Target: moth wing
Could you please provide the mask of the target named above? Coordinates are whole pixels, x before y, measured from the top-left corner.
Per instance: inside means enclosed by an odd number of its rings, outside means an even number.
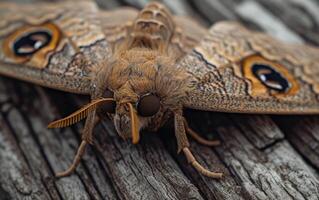
[[[208,35],[193,50],[193,51],[182,59],[178,66],[187,72],[189,83],[186,87],[187,94],[183,103],[184,107],[203,110],[228,112],[249,113],[294,114],[307,114],[319,113],[319,49],[304,45],[297,45],[287,44],[277,40],[265,34],[248,30],[237,23],[231,22],[220,22],[211,28]]]
[[[208,34],[208,30],[196,21],[189,17],[185,16],[174,16],[174,20],[176,25],[175,31],[171,40],[171,47],[175,54],[179,52],[181,56],[182,56],[190,52],[194,47],[204,36]]]
[[[74,4],[74,2],[56,3],[22,4],[4,3],[0,3],[0,74],[27,81],[52,88],[75,93],[89,94],[92,89],[91,83],[92,73],[100,61],[108,58],[111,53],[111,49],[102,31],[98,17],[98,9],[94,3],[81,1]]]
[[[100,11],[99,14],[99,18],[101,22],[101,24],[102,30],[105,35],[107,40],[112,46],[113,47],[117,44],[121,43],[122,41],[126,39],[129,30],[132,25],[134,20],[137,18],[139,11],[133,8],[127,7],[123,7],[110,11]]]

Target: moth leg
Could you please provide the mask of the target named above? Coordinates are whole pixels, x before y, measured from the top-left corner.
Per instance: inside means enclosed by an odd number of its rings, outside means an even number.
[[[75,170],[80,163],[81,160],[85,152],[85,151],[87,144],[92,144],[92,137],[93,129],[97,124],[100,120],[100,118],[94,114],[96,113],[94,111],[93,113],[89,115],[85,123],[84,132],[82,137],[82,141],[79,147],[72,163],[70,167],[66,170],[62,172],[57,173],[56,176],[57,177],[63,177],[71,175]]]
[[[222,178],[223,174],[223,173],[212,172],[206,169],[200,164],[197,161],[191,152],[189,148],[189,144],[186,133],[185,128],[184,122],[184,118],[181,114],[175,113],[174,117],[175,133],[177,141],[178,147],[178,153],[182,150],[186,157],[188,162],[189,163],[200,173],[206,176],[214,178]]]
[[[56,173],[56,177],[63,177],[71,175],[75,170],[77,166],[78,166],[83,156],[83,155],[85,152],[86,145],[89,144],[86,141],[82,140],[82,141],[79,148],[78,149],[75,157],[72,164],[71,165],[68,169],[62,172]]]
[[[220,145],[220,141],[218,140],[208,140],[200,136],[200,135],[190,128],[185,118],[184,119],[184,123],[186,131],[189,135],[199,143],[207,146],[216,146]]]
[[[93,129],[99,121],[100,118],[96,115],[96,110],[93,110],[87,117],[83,131],[82,138],[82,140],[86,141],[91,144],[93,144]]]
[[[180,114],[175,113],[174,117],[175,135],[177,140],[178,150],[177,152],[179,153],[181,152],[183,148],[191,146],[189,144],[189,143],[185,130],[184,122],[183,119],[184,119],[182,115]]]
[[[200,164],[197,161],[193,155],[188,147],[183,148],[183,150],[188,162],[189,163],[199,172],[204,175],[208,177],[215,178],[219,179],[223,177],[223,173],[213,172],[210,171],[206,169]]]

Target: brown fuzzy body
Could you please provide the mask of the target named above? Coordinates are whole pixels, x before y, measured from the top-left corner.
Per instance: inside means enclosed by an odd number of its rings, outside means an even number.
[[[124,138],[130,137],[131,133],[129,112],[124,103],[129,102],[135,106],[141,96],[149,93],[156,94],[161,100],[161,106],[159,112],[155,115],[151,117],[139,117],[139,130],[143,129],[156,130],[161,127],[175,110],[182,107],[181,100],[186,94],[186,79],[187,75],[185,71],[176,67],[178,58],[175,54],[171,52],[170,44],[174,29],[174,23],[167,10],[158,4],[153,3],[143,10],[135,21],[135,24],[128,34],[127,39],[115,46],[112,58],[105,63],[101,64],[95,75],[97,78],[94,83],[98,88],[94,95],[94,99],[100,97],[106,89],[114,92],[114,98],[117,103],[116,111],[116,115],[111,115],[114,119],[115,126],[119,134]]]

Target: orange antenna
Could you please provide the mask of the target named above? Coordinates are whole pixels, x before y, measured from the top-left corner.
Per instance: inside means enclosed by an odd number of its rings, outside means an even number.
[[[88,114],[97,108],[97,106],[110,101],[114,101],[114,99],[112,98],[104,98],[100,99],[94,100],[80,109],[68,116],[62,119],[51,122],[48,126],[48,128],[60,128],[69,126],[78,122],[88,116]]]
[[[132,141],[133,144],[137,144],[139,142],[140,136],[138,128],[138,119],[136,113],[136,112],[133,107],[131,103],[127,103],[129,107],[131,121]]]

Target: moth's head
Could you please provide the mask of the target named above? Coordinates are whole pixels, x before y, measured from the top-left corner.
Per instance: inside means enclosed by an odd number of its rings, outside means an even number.
[[[129,52],[118,57],[116,57],[98,67],[92,83],[94,89],[92,93],[92,102],[68,117],[49,124],[50,128],[64,127],[72,124],[97,111],[100,116],[108,116],[112,118],[116,129],[119,135],[125,139],[132,138],[133,143],[139,142],[139,134],[142,129],[156,130],[165,122],[171,113],[182,108],[182,99],[186,96],[187,90],[187,75],[182,69],[175,66],[173,59],[167,56],[158,56],[156,52],[138,50],[133,52]]]
[[[167,107],[162,104],[162,100],[159,94],[154,92],[136,93],[128,84],[118,89],[113,91],[109,89],[106,89],[103,94],[103,98],[111,98],[115,100],[113,101],[106,102],[97,108],[100,115],[107,115],[112,118],[116,129],[118,133],[123,139],[127,139],[132,138],[133,143],[137,143],[139,139],[139,134],[141,130],[159,125],[162,120],[163,114]]]

